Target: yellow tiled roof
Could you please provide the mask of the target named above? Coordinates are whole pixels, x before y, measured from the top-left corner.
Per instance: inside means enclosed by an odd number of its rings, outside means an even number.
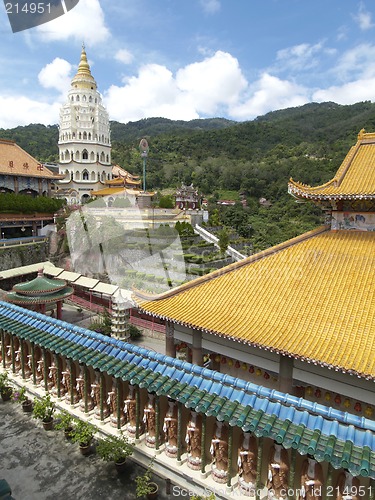
[[[7,175],[21,176],[56,179],[60,179],[65,177],[54,173],[44,166],[42,167],[39,162],[25,151],[13,141],[2,139],[0,139],[0,174]]]
[[[375,378],[375,232],[344,231],[332,232],[325,227],[310,232],[203,277],[199,278],[155,298],[137,293],[136,300],[144,311],[180,324],[288,355],[370,378]]]
[[[352,147],[332,180],[320,186],[314,187],[301,184],[291,179],[288,186],[289,192],[298,197],[314,199],[339,199],[343,198],[354,199],[367,199],[375,197],[375,134],[362,131],[359,133],[356,145]]]

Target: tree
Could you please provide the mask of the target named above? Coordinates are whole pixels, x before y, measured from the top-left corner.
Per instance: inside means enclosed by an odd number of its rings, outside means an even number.
[[[221,254],[224,255],[228,247],[229,243],[229,235],[228,231],[226,227],[223,228],[223,229],[218,232],[218,237],[219,241],[218,242]]]

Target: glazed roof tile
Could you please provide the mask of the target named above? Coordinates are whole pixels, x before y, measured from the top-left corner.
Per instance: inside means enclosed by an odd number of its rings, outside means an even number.
[[[335,468],[346,468],[353,474],[375,478],[375,422],[277,391],[268,389],[249,382],[213,371],[99,334],[4,302],[0,302],[0,328],[58,354],[68,353],[68,357],[81,363],[88,359],[87,364],[134,384],[137,380],[149,391],[154,391],[159,395],[171,397],[182,403],[187,407],[214,416],[219,420],[252,432],[258,437],[265,436],[275,440],[286,448],[293,448],[302,454],[313,454],[318,461],[328,460]],[[107,371],[109,364],[114,369]]]
[[[375,133],[365,133],[363,129],[359,134],[357,143],[349,151],[343,162],[332,180],[320,186],[313,187],[296,182],[292,178],[288,186],[289,192],[296,197],[319,200],[328,199],[371,199],[375,198],[375,169],[373,168],[375,157]]]
[[[52,172],[47,167],[43,166],[34,158],[25,151],[13,141],[2,139],[0,139],[0,175],[13,175],[53,179],[62,179],[64,176]]]
[[[340,231],[334,232],[323,227],[190,282],[158,296],[143,295],[138,291],[135,299],[142,310],[155,316],[189,327],[258,347],[337,369],[370,379],[375,379],[375,232]]]

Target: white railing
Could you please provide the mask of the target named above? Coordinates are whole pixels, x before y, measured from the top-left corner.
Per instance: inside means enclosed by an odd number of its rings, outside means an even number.
[[[194,226],[194,231],[200,235],[205,241],[212,243],[217,247],[219,248],[219,243],[218,245],[219,238],[214,235],[202,227],[198,225]],[[247,257],[246,256],[242,254],[231,246],[228,246],[227,251],[226,249],[226,254],[231,256],[234,260],[238,261],[242,260]]]

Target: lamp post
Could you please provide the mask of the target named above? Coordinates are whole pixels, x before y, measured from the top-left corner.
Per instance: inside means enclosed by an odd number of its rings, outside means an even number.
[[[149,148],[147,140],[144,137],[140,142],[139,147],[141,156],[143,159],[143,191],[146,192],[146,159],[148,155]]]

